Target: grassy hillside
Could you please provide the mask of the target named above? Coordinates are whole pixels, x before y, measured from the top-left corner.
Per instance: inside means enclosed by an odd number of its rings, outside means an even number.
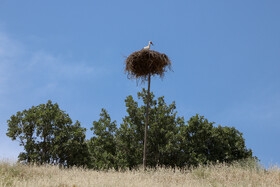
[[[199,167],[195,169],[187,169],[183,171],[159,168],[157,171],[151,169],[146,172],[139,170],[128,171],[124,172],[112,171],[96,171],[79,168],[65,169],[60,169],[55,166],[26,166],[15,164],[10,164],[6,162],[0,162],[0,186],[35,186],[58,186],[62,187],[87,186],[280,186],[280,169],[276,167],[266,170],[254,164],[236,164],[229,166],[222,164]]]

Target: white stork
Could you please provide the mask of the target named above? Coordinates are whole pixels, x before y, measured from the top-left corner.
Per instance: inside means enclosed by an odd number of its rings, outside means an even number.
[[[149,50],[152,43],[152,45],[154,44],[150,41],[149,40],[149,45],[145,47],[144,48],[144,49],[148,49]]]

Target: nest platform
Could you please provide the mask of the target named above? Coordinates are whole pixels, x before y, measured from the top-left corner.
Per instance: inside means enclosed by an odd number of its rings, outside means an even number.
[[[144,81],[148,79],[149,75],[158,75],[162,78],[164,77],[164,73],[168,71],[166,70],[171,70],[171,62],[167,55],[163,53],[160,53],[154,50],[142,49],[143,50],[136,51],[131,54],[126,58],[125,63],[126,67],[125,68],[125,72],[128,73],[128,78],[133,79],[140,79]]]

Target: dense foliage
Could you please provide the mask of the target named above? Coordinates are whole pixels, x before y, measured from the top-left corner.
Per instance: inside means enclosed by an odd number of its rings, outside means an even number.
[[[39,163],[58,164],[66,166],[78,165],[78,166],[87,164],[88,158],[88,154],[87,145],[85,139],[85,133],[86,129],[81,127],[80,122],[73,124],[69,116],[59,108],[58,104],[53,104],[50,100],[46,104],[42,104],[23,111],[11,116],[10,120],[8,120],[8,130],[7,135],[13,140],[18,140],[24,148],[25,152],[20,153],[18,157],[20,162],[31,163]]]
[[[190,118],[186,125],[183,117],[177,117],[176,106],[174,102],[168,106],[164,101],[164,97],[159,97],[156,101],[151,93],[148,136],[148,149],[147,162],[149,167],[162,166],[180,167],[191,166],[195,166],[202,164],[221,162],[231,162],[237,160],[248,158],[252,158],[252,151],[247,149],[245,145],[245,141],[240,132],[233,127],[216,127],[202,116],[197,115]],[[145,89],[140,93],[138,93],[138,99],[143,100],[143,105],[139,107],[137,102],[133,100],[132,96],[128,96],[125,101],[128,115],[124,117],[123,122],[118,130],[116,135],[118,160],[120,167],[127,167],[132,168],[142,164],[142,160],[145,117],[145,105],[147,101],[147,93]]]
[[[102,109],[102,112],[101,112],[99,121],[95,121],[93,122],[93,126],[91,129],[94,133],[94,137],[93,137],[88,141],[90,156],[91,154],[91,162],[89,166],[95,169],[107,169],[111,168],[116,167],[117,163],[116,154],[116,142],[115,133],[117,129],[116,121],[112,122],[111,123],[111,119],[109,115],[105,109]]]
[[[127,116],[123,117],[123,122],[118,126],[115,121],[112,121],[107,111],[102,109],[99,121],[94,121],[91,128],[93,135],[89,140],[85,141],[85,129],[81,127],[78,121],[73,125],[69,116],[59,109],[58,105],[49,102],[13,115],[8,122],[9,127],[7,135],[14,140],[19,140],[25,151],[19,155],[19,160],[29,163],[32,162],[58,164],[62,164],[67,166],[80,165],[95,169],[108,169],[113,168],[117,169],[134,168],[142,165],[144,131],[146,110],[145,105],[147,101],[147,92],[144,88],[143,91],[138,93],[138,99],[142,102],[141,106],[134,100],[132,96],[128,96],[125,101],[127,109]],[[253,158],[251,150],[246,148],[245,141],[240,132],[233,127],[228,127],[216,126],[203,117],[198,115],[191,117],[189,121],[185,122],[184,117],[177,117],[176,106],[174,102],[169,105],[165,103],[164,97],[155,98],[151,92],[150,104],[148,136],[147,149],[147,164],[151,167],[161,166],[176,167],[197,166],[201,164],[224,162],[230,163],[234,161],[249,158]]]

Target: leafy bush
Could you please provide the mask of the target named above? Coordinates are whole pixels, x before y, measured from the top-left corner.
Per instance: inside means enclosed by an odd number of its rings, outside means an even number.
[[[11,116],[10,120],[8,120],[8,130],[7,135],[13,140],[18,140],[24,148],[25,152],[20,153],[18,157],[20,162],[41,164],[45,163],[50,164],[59,164],[65,166],[69,166],[78,165],[76,166],[86,165],[88,160],[88,152],[85,140],[85,133],[86,129],[81,127],[80,122],[73,124],[68,114],[67,114],[59,108],[58,104],[53,104],[50,100],[46,104],[42,104],[23,111]]]
[[[145,118],[146,114],[147,92],[144,88],[143,91],[138,93],[138,99],[142,100],[142,105],[139,106],[138,102],[134,100],[132,96],[128,96],[125,101],[127,109],[127,114],[118,128],[117,122],[111,120],[110,116],[106,110],[102,109],[99,121],[94,121],[92,127],[93,137],[86,141],[85,136],[86,129],[81,127],[80,122],[73,124],[68,114],[61,110],[57,104],[52,104],[51,100],[44,104],[38,105],[13,115],[8,122],[8,130],[7,135],[13,140],[18,140],[25,151],[19,154],[19,161],[27,163],[52,164],[57,164],[65,166],[85,166],[98,170],[103,169],[107,170],[111,168],[118,169],[131,169],[139,167],[142,163],[143,153]],[[168,106],[165,102],[164,97],[156,98],[151,92],[150,103],[149,122],[147,148],[147,163],[148,167],[178,167],[182,168],[217,163],[232,163],[239,160],[248,159],[257,159],[252,156],[252,150],[246,148],[244,139],[241,132],[233,127],[229,127],[215,126],[213,122],[209,122],[204,116],[196,115],[192,117],[186,122],[183,117],[177,116],[175,101]]]
[[[183,117],[178,117],[177,115],[175,102],[169,105],[165,104],[164,97],[159,97],[156,101],[152,92],[151,94],[150,109],[149,118],[147,162],[149,167],[163,166],[168,167],[180,167],[204,165],[210,163],[222,162],[231,163],[234,161],[248,158],[252,158],[252,151],[245,146],[245,141],[240,132],[233,127],[214,126],[214,123],[210,122],[202,116],[197,115],[190,118],[186,124]],[[147,101],[147,92],[144,88],[138,95],[138,99],[142,100],[143,105],[141,106],[134,100],[132,96],[128,96],[125,101],[128,115],[123,118],[123,122],[117,130],[115,122],[112,123],[109,115],[103,108],[99,122],[93,122],[95,132],[90,144],[93,161],[99,164],[94,164],[96,168],[107,168],[110,166],[116,168],[135,168],[142,164],[144,131],[146,110],[145,105]],[[100,146],[109,146],[109,149],[105,148],[100,148]],[[102,134],[97,130],[102,128]]]

